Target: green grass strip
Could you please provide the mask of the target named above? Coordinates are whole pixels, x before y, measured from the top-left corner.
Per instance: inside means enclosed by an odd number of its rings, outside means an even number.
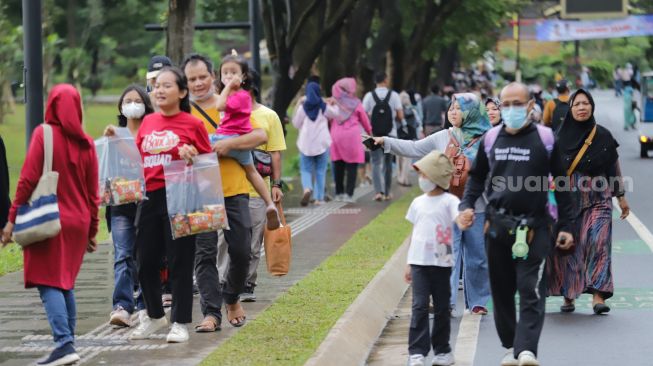
[[[411,231],[411,226],[404,218],[408,208],[417,191],[415,190],[393,203],[366,226],[354,234],[340,249],[282,295],[269,307],[206,358],[200,365],[303,365],[314,353],[335,323],[395,252]]]

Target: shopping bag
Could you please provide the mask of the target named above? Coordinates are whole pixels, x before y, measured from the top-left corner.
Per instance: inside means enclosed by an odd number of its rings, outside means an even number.
[[[141,156],[130,131],[126,128],[115,128],[115,135],[110,137],[103,137],[95,141],[98,158],[99,185],[101,204],[105,206],[116,206],[131,203],[137,203],[145,198],[145,183]]]
[[[228,222],[224,202],[218,159],[216,153],[200,154],[193,158],[192,164],[188,164],[183,160],[172,161],[169,165],[164,166],[167,206],[172,232],[173,239],[200,233],[216,231],[222,229],[228,229]]]
[[[292,254],[291,233],[291,227],[287,225],[281,202],[278,202],[277,207],[281,221],[281,226],[274,230],[268,230],[266,226],[264,233],[264,243],[265,255],[268,272],[274,276],[282,276],[288,274],[290,267]]]
[[[18,207],[13,236],[14,241],[23,247],[51,238],[59,234],[61,230],[58,202],[57,198],[58,172],[52,171],[53,149],[53,138],[51,125],[43,124],[44,155],[42,175],[28,202]]]

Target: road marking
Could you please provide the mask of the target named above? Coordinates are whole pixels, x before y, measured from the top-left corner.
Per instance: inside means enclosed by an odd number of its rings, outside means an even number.
[[[626,220],[633,228],[640,237],[648,246],[653,253],[653,235],[650,231],[637,217],[632,210],[631,210]],[[621,209],[619,208],[617,199],[613,197],[613,203],[615,208],[621,215]]]
[[[473,366],[477,347],[480,328],[480,323],[482,316],[478,315],[474,315],[469,312],[465,312],[460,323],[459,330],[455,345],[455,352],[454,354],[457,366]]]

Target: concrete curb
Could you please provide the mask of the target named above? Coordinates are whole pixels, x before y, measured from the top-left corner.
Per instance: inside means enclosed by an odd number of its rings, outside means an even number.
[[[366,287],[335,324],[317,350],[304,366],[360,365],[364,365],[374,345],[405,293],[408,287],[403,278],[403,270],[406,263],[406,258],[410,240],[406,239],[381,270]]]

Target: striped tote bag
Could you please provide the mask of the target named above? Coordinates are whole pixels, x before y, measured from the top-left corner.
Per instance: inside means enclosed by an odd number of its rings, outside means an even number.
[[[42,124],[44,136],[44,159],[42,175],[29,201],[18,208],[14,231],[14,241],[24,247],[44,240],[55,236],[60,232],[61,228],[57,198],[58,172],[52,171],[53,147],[53,138],[51,125]]]

